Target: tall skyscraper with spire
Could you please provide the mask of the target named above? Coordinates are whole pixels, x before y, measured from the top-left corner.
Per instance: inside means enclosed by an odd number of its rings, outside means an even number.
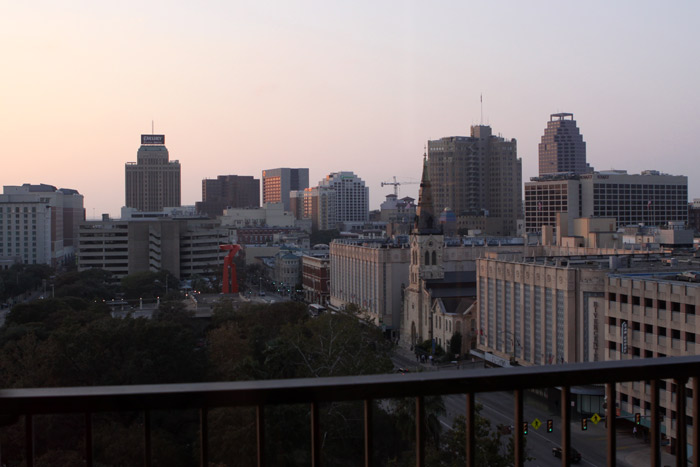
[[[539,145],[539,175],[569,172],[575,174],[581,174],[593,172],[593,170],[586,161],[586,145],[573,117],[573,113],[558,113],[551,115],[543,136]]]

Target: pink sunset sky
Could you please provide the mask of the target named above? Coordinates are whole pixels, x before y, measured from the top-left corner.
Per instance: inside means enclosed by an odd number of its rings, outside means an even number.
[[[88,219],[106,212],[117,217],[124,202],[124,164],[135,160],[142,132],[164,133],[171,158],[182,163],[182,202],[188,206],[201,199],[201,180],[225,174],[261,176],[261,170],[279,167],[309,167],[312,186],[331,171],[354,171],[370,187],[370,208],[377,208],[392,188],[379,186],[383,180],[418,181],[424,145],[428,139],[469,134],[469,126],[481,121],[480,97],[483,93],[483,121],[504,137],[517,139],[524,181],[537,174],[537,145],[551,113],[573,112],[587,144],[589,163],[598,170],[626,169],[633,174],[648,169],[689,176],[689,197],[700,197],[700,168],[697,135],[700,124],[700,2],[548,2],[403,1],[137,2],[9,2],[2,6],[0,17],[0,152],[3,158],[1,184],[44,183],[79,190],[84,196]],[[401,186],[400,195],[417,196],[417,185]]]

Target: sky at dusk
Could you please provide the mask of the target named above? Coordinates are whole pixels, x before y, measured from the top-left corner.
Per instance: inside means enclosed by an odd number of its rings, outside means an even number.
[[[182,204],[190,205],[201,199],[201,180],[227,174],[261,176],[261,170],[280,167],[309,167],[312,186],[330,172],[353,171],[370,187],[370,208],[376,209],[393,187],[380,187],[381,181],[419,181],[425,140],[469,134],[469,127],[481,121],[480,97],[483,93],[483,122],[492,126],[494,134],[517,139],[524,181],[537,174],[537,145],[551,113],[572,112],[587,144],[587,160],[597,170],[626,169],[633,174],[649,168],[688,176],[690,198],[700,197],[700,158],[696,134],[700,133],[700,2],[690,1],[549,2],[377,1],[228,1],[196,3],[191,1],[129,2],[6,2],[0,9],[0,124],[1,184],[43,183],[79,190],[84,196],[88,219],[106,212],[117,217],[124,202],[124,164],[135,160],[141,133],[165,133],[169,156],[182,164]],[[400,195],[417,197],[418,185],[400,186]]]

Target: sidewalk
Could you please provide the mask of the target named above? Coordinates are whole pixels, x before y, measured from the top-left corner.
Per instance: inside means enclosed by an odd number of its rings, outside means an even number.
[[[645,467],[651,465],[650,454],[650,444],[646,443],[641,439],[633,438],[630,434],[617,431],[618,460],[617,465],[623,467]],[[666,451],[665,447],[661,447],[661,466],[667,466],[671,467],[676,465],[676,457]],[[620,443],[624,440],[624,444]]]

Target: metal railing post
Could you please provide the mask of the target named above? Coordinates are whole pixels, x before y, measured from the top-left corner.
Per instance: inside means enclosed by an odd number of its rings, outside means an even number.
[[[608,467],[616,467],[616,387],[616,383],[606,383],[606,395],[607,399],[606,414],[607,446],[607,463]]]
[[[200,466],[204,467],[208,467],[209,460],[208,437],[208,408],[203,406],[200,410]]]
[[[93,449],[92,426],[92,414],[89,412],[85,412],[85,451],[86,467],[92,467],[93,463]]]
[[[25,417],[25,454],[27,467],[34,467],[34,448],[33,425],[32,414],[26,414]]]
[[[422,396],[415,397],[415,414],[416,428],[416,467],[424,467],[425,463],[425,415],[424,400]]]
[[[151,419],[149,410],[145,410],[144,413],[144,467],[150,467],[152,464],[151,441]]]
[[[373,464],[372,459],[373,455],[372,428],[372,399],[364,399],[364,446],[365,454],[364,459],[365,467],[371,467]]]
[[[312,459],[311,457],[312,467],[321,467],[321,444],[320,425],[319,406],[318,402],[312,402],[311,405],[311,451]]]
[[[475,458],[475,447],[476,443],[475,430],[475,398],[474,393],[468,393],[466,396],[466,463],[467,467],[476,467]]]
[[[514,464],[517,467],[524,467],[524,441],[523,425],[524,421],[523,410],[523,391],[517,388],[514,392],[515,406],[514,421],[515,419],[514,438],[515,443]]]
[[[692,393],[693,405],[692,409],[693,425],[692,444],[693,448],[692,463],[695,466],[700,466],[700,391],[700,377],[694,376],[696,377],[692,377]]]
[[[263,467],[265,464],[265,430],[264,409],[264,405],[258,404],[256,407],[256,429],[257,451],[257,467]]]
[[[650,385],[651,412],[650,429],[650,463],[651,467],[661,467],[660,450],[660,415],[659,411],[660,407],[659,400],[659,380],[651,380]]]
[[[676,389],[676,459],[677,466],[687,467],[687,442],[686,419],[686,378],[679,378],[675,379]]]
[[[562,459],[562,467],[569,467],[571,459],[571,441],[570,443],[571,435],[571,395],[569,386],[561,386],[561,437]]]

